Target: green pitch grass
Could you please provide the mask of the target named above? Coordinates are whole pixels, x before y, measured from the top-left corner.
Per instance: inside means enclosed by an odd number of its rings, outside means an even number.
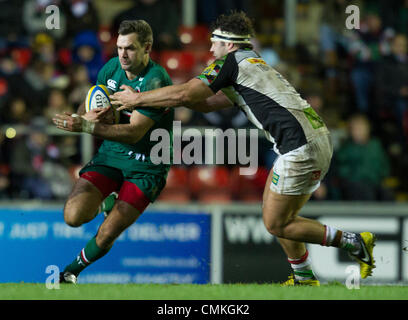
[[[0,300],[84,300],[97,300],[101,299],[108,300],[408,300],[408,286],[368,286],[361,285],[359,289],[348,290],[343,284],[329,284],[318,287],[281,287],[277,284],[234,284],[212,285],[179,285],[173,284],[169,285],[153,284],[79,284],[75,285],[61,284],[59,289],[48,290],[44,284],[18,283],[0,284]]]

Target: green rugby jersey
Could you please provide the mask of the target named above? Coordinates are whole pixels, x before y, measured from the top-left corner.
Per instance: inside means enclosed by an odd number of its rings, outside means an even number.
[[[174,115],[174,108],[136,108],[137,111],[155,121],[155,123],[142,139],[135,144],[130,144],[108,140],[104,140],[98,151],[98,158],[106,158],[106,165],[122,168],[134,171],[162,175],[167,175],[170,168],[170,164],[153,164],[150,158],[150,151],[157,141],[151,141],[150,136],[152,131],[159,128],[164,129],[169,133],[170,139],[169,149],[171,162],[172,162],[173,146],[173,136],[172,131]],[[118,57],[114,57],[108,61],[98,73],[97,84],[103,84],[113,93],[120,90],[120,85],[127,85],[139,92],[147,91],[173,84],[165,69],[158,64],[150,60],[145,69],[133,80],[129,80],[121,66]],[[129,123],[131,112],[123,109],[120,114],[120,123],[124,124]]]

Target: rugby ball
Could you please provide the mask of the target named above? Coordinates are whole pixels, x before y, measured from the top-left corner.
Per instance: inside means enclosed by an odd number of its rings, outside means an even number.
[[[110,93],[105,85],[96,85],[92,87],[91,87],[88,92],[85,101],[85,108],[86,112],[88,112],[93,109],[98,108],[103,108],[111,106],[110,100],[109,97]],[[114,108],[115,118],[115,122],[118,123],[119,121],[119,112],[117,112]]]

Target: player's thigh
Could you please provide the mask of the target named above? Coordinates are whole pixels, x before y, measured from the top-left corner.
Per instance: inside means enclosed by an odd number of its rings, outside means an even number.
[[[276,183],[277,177],[272,167],[269,173],[264,189],[263,194],[263,211],[265,216],[271,219],[287,220],[293,217],[301,208],[307,201],[310,197],[310,194],[302,195],[287,195],[276,192],[272,190],[271,186],[273,181]]]
[[[76,183],[66,203],[64,210],[64,216],[65,220],[69,225],[78,226],[89,221],[94,218],[102,201],[112,192],[118,190],[122,182],[123,177],[121,171],[115,168],[107,166],[97,165],[90,162],[80,171],[80,177]]]
[[[67,222],[73,222],[70,224],[76,224],[76,220],[77,221],[85,219],[90,218],[94,216],[103,199],[102,195],[98,188],[89,181],[80,177],[76,182],[65,204],[64,209],[64,217]]]
[[[269,185],[270,186],[272,182],[273,172],[273,167],[272,167],[268,175],[264,189],[263,194],[263,202],[265,202],[267,195],[267,194],[270,189]]]

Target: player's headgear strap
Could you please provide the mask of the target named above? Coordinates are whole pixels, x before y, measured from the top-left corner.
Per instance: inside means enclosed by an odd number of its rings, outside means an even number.
[[[251,36],[252,35],[239,35],[229,32],[217,29],[215,30],[214,30],[211,37],[211,41],[216,41],[229,42],[241,44],[251,44],[250,40]]]

